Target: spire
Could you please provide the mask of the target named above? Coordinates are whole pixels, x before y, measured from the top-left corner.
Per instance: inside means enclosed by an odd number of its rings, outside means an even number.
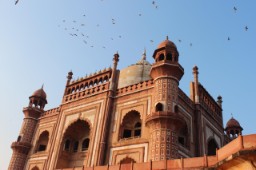
[[[43,89],[44,85],[44,84],[43,82],[41,89]]]
[[[220,95],[217,97],[217,102],[220,107],[222,107],[222,101],[223,103],[222,98]],[[231,112],[231,114],[232,114],[232,113]]]
[[[146,60],[146,48],[144,48],[144,51],[142,55],[142,60]]]
[[[198,105],[199,101],[199,90],[198,87],[199,89],[198,85],[199,87],[198,77],[199,72],[198,71],[198,67],[195,65],[193,68],[194,82],[195,97],[194,99],[195,103],[197,103]]]
[[[168,35],[166,36],[166,40],[169,40]]]
[[[67,84],[68,86],[72,78],[73,74],[72,69],[69,73],[68,71],[67,82],[66,86]]]

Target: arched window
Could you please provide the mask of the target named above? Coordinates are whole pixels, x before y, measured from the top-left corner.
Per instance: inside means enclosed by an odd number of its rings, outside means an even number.
[[[161,111],[163,111],[163,104],[161,103],[157,103],[156,107],[155,111],[156,109],[156,112]]]
[[[84,140],[82,144],[82,151],[88,150],[90,140],[91,139],[88,138],[84,139]]]
[[[36,147],[37,146],[36,152],[41,152],[46,150],[47,148],[47,146],[49,138],[49,132],[47,131],[45,131],[40,134]]]
[[[216,141],[212,138],[212,139],[208,141],[208,146],[207,144],[208,148],[208,154],[209,156],[216,155],[216,149],[218,149],[218,146]]]
[[[174,111],[176,113],[180,112],[179,111],[179,107],[176,105],[175,104]]]
[[[79,141],[75,141],[73,147],[73,152],[77,152],[78,151]]]
[[[172,61],[172,54],[170,53],[168,53],[166,57],[166,60]]]
[[[184,121],[183,124],[180,125],[180,127],[177,132],[178,144],[182,146],[182,147],[189,148],[189,138],[188,127],[186,123]]]
[[[64,150],[67,151],[71,150],[70,149],[70,143],[71,143],[69,139],[68,138],[65,142],[64,146]]]
[[[120,127],[120,133],[121,138],[125,138],[140,137],[141,135],[141,121],[139,112],[135,111],[129,111],[124,117],[122,123]]]
[[[17,142],[20,142],[21,138],[20,134],[17,139]]]
[[[164,54],[160,54],[159,58],[159,62],[160,61],[164,60]]]

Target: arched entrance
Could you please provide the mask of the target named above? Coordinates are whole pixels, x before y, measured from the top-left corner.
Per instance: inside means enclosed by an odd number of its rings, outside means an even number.
[[[216,143],[215,138],[214,140],[213,138],[209,140],[207,145],[208,147],[208,152],[207,153],[209,156],[216,155],[216,149],[218,149],[219,148],[217,142]]]
[[[70,168],[82,166],[85,164],[86,158],[89,156],[86,156],[90,143],[90,126],[88,122],[80,119],[70,125],[65,132],[62,139],[57,166],[56,168],[60,169],[63,168]]]

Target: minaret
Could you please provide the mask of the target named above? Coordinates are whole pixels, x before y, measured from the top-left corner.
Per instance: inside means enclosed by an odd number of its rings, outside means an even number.
[[[106,157],[106,149],[108,134],[110,127],[109,127],[111,123],[109,122],[111,119],[111,115],[114,103],[114,97],[117,86],[117,80],[118,72],[117,67],[119,60],[119,56],[118,52],[116,53],[115,53],[113,58],[112,73],[109,90],[108,98],[107,102],[107,106],[103,120],[102,127],[102,133],[99,150],[99,155],[97,160],[96,165],[104,165],[104,164]]]
[[[11,147],[13,150],[13,152],[9,166],[8,170],[23,170],[26,162],[27,156],[29,152],[32,145],[31,143],[38,120],[38,119],[44,111],[45,104],[47,104],[46,95],[46,94],[43,89],[43,85],[42,88],[34,92],[29,98],[29,103],[28,107],[23,108],[24,117],[23,122],[17,141],[12,143]]]
[[[155,59],[155,63],[153,63],[150,73],[151,76],[154,80],[154,92],[152,106],[152,111],[147,117],[146,121],[147,125],[150,129],[151,133],[151,138],[150,147],[151,152],[150,156],[152,161],[157,161],[161,160],[177,158],[178,157],[177,142],[177,135],[176,133],[179,128],[185,124],[184,119],[178,115],[178,88],[179,82],[182,77],[184,73],[184,68],[178,63],[179,55],[176,45],[167,38],[166,40],[159,44],[158,48],[154,51],[153,58]]]

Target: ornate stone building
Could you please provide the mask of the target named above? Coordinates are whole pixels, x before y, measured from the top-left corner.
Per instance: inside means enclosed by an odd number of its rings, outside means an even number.
[[[114,55],[112,68],[105,69],[93,74],[77,80],[72,80],[72,72],[68,72],[66,86],[61,105],[56,108],[45,111],[44,108],[47,103],[46,94],[42,88],[34,92],[29,98],[29,105],[23,109],[25,117],[17,141],[12,143],[13,154],[10,162],[9,169],[43,170],[64,169],[79,167],[90,167],[106,165],[113,166],[118,164],[151,162],[188,158],[216,155],[216,149],[223,147],[228,142],[240,135],[243,129],[233,117],[226,125],[227,136],[224,132],[222,110],[222,99],[219,95],[216,101],[198,81],[198,69],[195,65],[192,72],[195,78],[190,85],[190,96],[186,95],[179,87],[179,83],[185,71],[179,62],[179,54],[175,44],[167,39],[159,44],[153,55],[154,61],[152,65],[146,60],[145,52],[140,61],[122,70],[118,70],[119,54]]]

